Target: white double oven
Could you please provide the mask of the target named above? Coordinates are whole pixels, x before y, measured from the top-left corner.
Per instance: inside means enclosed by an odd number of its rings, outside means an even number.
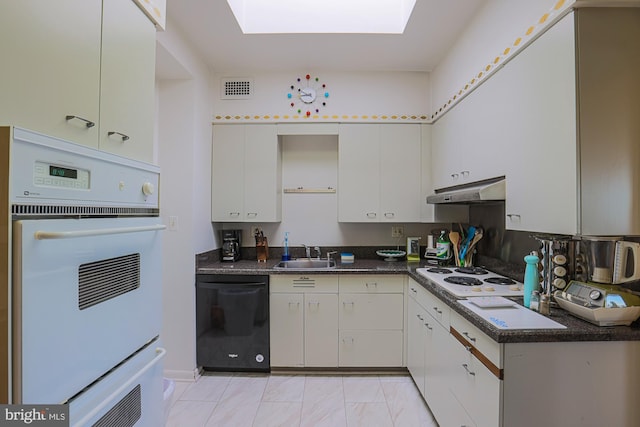
[[[160,426],[163,422],[162,360],[165,354],[159,343],[161,320],[161,242],[163,226],[160,222],[158,198],[159,170],[155,166],[133,161],[13,127],[9,139],[10,165],[11,253],[10,316],[11,346],[10,403],[33,404],[68,404],[71,426]]]

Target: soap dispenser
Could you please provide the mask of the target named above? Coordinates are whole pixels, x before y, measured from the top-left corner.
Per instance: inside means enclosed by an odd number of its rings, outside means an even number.
[[[538,267],[539,257],[533,253],[524,257],[526,263],[524,279],[524,307],[530,308],[531,295],[535,291],[539,291],[539,278]]]

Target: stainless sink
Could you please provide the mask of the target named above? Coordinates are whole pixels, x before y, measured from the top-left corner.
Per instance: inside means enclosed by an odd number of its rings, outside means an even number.
[[[276,269],[295,270],[324,270],[333,269],[337,266],[335,260],[302,258],[286,261],[281,261],[273,267]]]

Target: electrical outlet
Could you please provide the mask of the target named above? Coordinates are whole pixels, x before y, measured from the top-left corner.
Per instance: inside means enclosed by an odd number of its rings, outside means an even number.
[[[392,226],[391,235],[393,237],[402,237],[404,234],[404,228],[401,226]]]
[[[169,216],[168,220],[169,218],[168,230],[173,231],[177,231],[178,227],[178,217],[176,216]]]

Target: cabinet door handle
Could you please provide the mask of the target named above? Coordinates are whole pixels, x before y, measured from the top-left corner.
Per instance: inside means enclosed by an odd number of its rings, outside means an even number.
[[[459,174],[457,173],[453,173],[452,175],[451,173],[451,177],[453,180],[457,180],[459,176]]]
[[[349,342],[351,344],[355,343],[354,342],[354,338],[352,337],[344,337],[346,338],[342,338],[344,339],[342,340],[344,344],[347,344]]]
[[[439,314],[440,314],[444,313],[440,310],[439,310],[437,306],[434,306],[433,309],[434,310]]]
[[[417,294],[417,290],[414,288],[410,288],[411,291]]]
[[[121,137],[122,141],[123,142],[129,140],[130,138],[129,136],[120,132],[113,131],[109,131],[107,134],[109,135],[107,136],[118,135]]]
[[[429,323],[425,323],[424,325],[426,326],[428,330],[432,330],[434,328],[432,327],[431,327]]]
[[[462,366],[468,374],[474,376],[476,375],[475,372],[470,371],[468,367],[468,364],[462,364]]]
[[[377,214],[374,212],[370,212],[366,213],[366,215],[368,218],[376,218]]]
[[[416,315],[419,320],[422,321],[425,319],[420,315],[418,314]]]
[[[476,340],[476,338],[470,336],[468,332],[463,332],[462,334],[470,340],[470,341],[475,342]]]
[[[462,178],[463,177],[468,177],[470,173],[468,170],[463,170],[465,171],[461,171]]]
[[[67,115],[66,118],[67,121],[74,119],[77,119],[85,122],[85,126],[88,128],[94,127],[95,125],[95,123],[87,119],[74,115]]]
[[[354,306],[354,302],[353,301],[349,302],[347,301],[343,301],[343,306],[350,305],[353,307]]]
[[[247,217],[251,217],[253,218],[257,217],[258,213],[257,215],[257,212],[248,212],[247,215]]]
[[[385,212],[384,214],[385,218],[394,218],[395,214],[394,212]]]
[[[299,308],[300,303],[298,302],[290,302],[288,303],[290,310],[292,307]]]
[[[521,215],[519,214],[507,214],[507,216],[510,220],[519,219],[521,218]]]
[[[366,288],[369,288],[371,286],[377,288],[377,282],[370,283],[366,282],[368,283],[365,283]]]
[[[308,304],[310,308],[313,304],[314,305],[317,307],[319,306],[319,301],[310,301]]]

